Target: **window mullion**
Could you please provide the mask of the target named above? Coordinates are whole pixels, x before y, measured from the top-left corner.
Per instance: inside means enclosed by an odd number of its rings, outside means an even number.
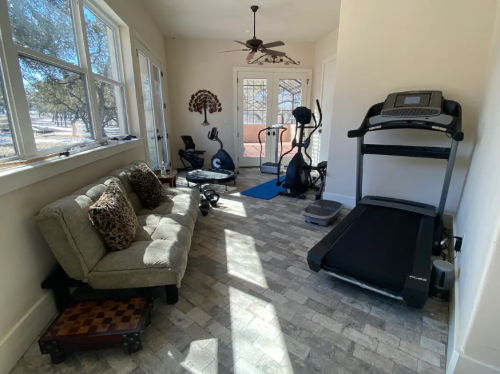
[[[87,95],[90,106],[90,111],[92,120],[95,140],[102,140],[102,123],[100,117],[98,108],[99,108],[96,91],[94,75],[92,72],[89,48],[86,31],[83,9],[83,1],[71,0],[72,2],[73,16],[78,47],[79,60],[82,67],[86,70],[87,86]]]
[[[1,35],[5,58],[4,82],[7,99],[9,105],[12,125],[14,129],[18,152],[20,157],[30,157],[36,155],[36,145],[33,132],[31,126],[31,120],[23,83],[20,67],[17,49],[12,40],[12,34],[8,12],[7,0],[0,0],[0,21]]]

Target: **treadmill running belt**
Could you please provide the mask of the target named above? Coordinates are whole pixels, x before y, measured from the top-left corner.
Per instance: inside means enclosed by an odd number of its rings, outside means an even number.
[[[375,284],[381,287],[401,292],[406,280],[406,276],[412,272],[415,247],[421,220],[423,216],[417,213],[376,206],[367,206],[359,204],[355,209],[362,209],[360,214],[334,244],[323,260],[323,267],[328,270],[339,271],[344,274],[369,283]]]

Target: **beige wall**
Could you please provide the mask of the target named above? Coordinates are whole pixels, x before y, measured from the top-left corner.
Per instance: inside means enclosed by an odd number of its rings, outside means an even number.
[[[218,127],[220,137],[226,149],[234,159],[234,124],[237,119],[233,119],[233,67],[250,67],[245,62],[246,54],[242,52],[219,54],[219,51],[234,49],[238,48],[237,44],[231,41],[166,39],[166,52],[168,72],[172,130],[171,145],[174,166],[181,166],[177,151],[184,147],[180,135],[191,135],[198,149],[207,150],[205,164],[209,164],[210,159],[220,145],[207,139],[207,134],[213,125]],[[217,95],[222,104],[222,113],[208,114],[208,120],[212,126],[202,126],[203,116],[197,113],[188,112],[188,105],[191,95],[201,89],[207,89]],[[301,66],[291,66],[301,68],[313,68],[314,54],[314,43],[291,43],[287,42],[285,47],[279,49],[286,51],[291,58],[301,62]],[[269,64],[263,67],[287,67],[282,65],[273,66]]]
[[[500,346],[500,326],[499,322],[500,308],[500,301],[497,296],[500,282],[500,250],[499,246],[500,234],[500,195],[499,191],[500,181],[500,170],[497,165],[500,155],[500,10],[498,7],[495,32],[491,52],[485,99],[480,114],[477,132],[477,141],[456,219],[456,234],[464,237],[462,252],[456,262],[458,278],[458,331],[455,349],[463,354],[466,361],[474,360],[496,368],[495,372],[500,372],[500,357],[498,353]],[[463,360],[459,360],[456,373],[469,373],[469,367],[465,366]]]
[[[136,159],[144,159],[144,149],[142,146],[42,181],[0,196],[0,209],[3,213],[0,229],[2,259],[0,263],[0,336],[0,373],[8,373],[54,314],[55,309],[51,294],[40,290],[40,283],[56,264],[55,260],[32,217],[47,204],[76,190],[83,186]],[[163,37],[139,0],[106,0],[106,2],[125,23],[125,51],[124,55],[126,71],[129,75],[127,91],[131,127],[133,133],[140,134],[139,120],[142,123],[136,97],[139,87],[135,87],[133,78],[129,74],[134,70],[131,61],[134,55],[130,43],[130,31],[126,26],[136,29],[162,59],[165,55]],[[100,5],[106,5],[101,0]]]
[[[353,206],[355,192],[356,140],[347,138],[347,130],[358,128],[366,112],[371,105],[383,101],[389,93],[403,90],[426,89],[441,89],[447,98],[456,100],[462,104],[465,141],[460,144],[446,209],[449,213],[456,211],[466,173],[473,144],[479,109],[483,92],[485,72],[490,45],[496,4],[495,0],[468,1],[464,0],[430,0],[410,1],[388,0],[350,0],[342,2],[337,55],[337,69],[332,133],[330,138],[329,167],[325,194],[326,198],[339,200]],[[438,205],[446,162],[441,161],[381,156],[366,156],[365,161],[364,184],[364,195],[370,194],[403,198]],[[408,130],[378,131],[365,137],[367,142],[393,144],[424,144],[436,146],[449,146],[449,139],[442,134]]]

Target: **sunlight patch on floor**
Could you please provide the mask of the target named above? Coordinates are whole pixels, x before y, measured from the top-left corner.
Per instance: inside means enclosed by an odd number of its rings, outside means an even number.
[[[229,230],[225,229],[225,239],[227,263],[227,269],[229,274],[256,285],[265,289],[269,288],[267,282],[263,267],[262,267],[259,255],[256,249],[256,244],[253,237]]]
[[[246,218],[247,217],[247,213],[243,203],[232,200],[225,200],[222,195],[219,201],[220,201],[220,205],[224,207],[224,209],[220,210],[222,212]]]

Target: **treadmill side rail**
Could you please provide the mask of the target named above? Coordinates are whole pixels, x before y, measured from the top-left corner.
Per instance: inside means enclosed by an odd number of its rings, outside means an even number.
[[[414,259],[412,273],[407,275],[402,294],[408,306],[419,309],[423,308],[428,297],[430,281],[432,261],[431,255],[434,230],[434,219],[425,215],[421,220],[419,229],[418,238],[416,243]]]

